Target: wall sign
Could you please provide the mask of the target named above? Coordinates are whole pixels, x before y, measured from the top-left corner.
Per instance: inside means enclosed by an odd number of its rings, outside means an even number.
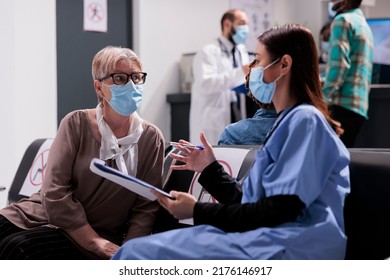
[[[107,32],[107,0],[84,0],[84,19],[83,17],[84,25],[84,31]]]

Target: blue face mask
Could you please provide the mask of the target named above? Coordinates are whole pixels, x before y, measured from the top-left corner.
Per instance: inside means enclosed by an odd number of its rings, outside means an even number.
[[[249,26],[247,25],[239,25],[236,30],[235,32],[232,36],[233,41],[237,44],[244,44],[248,37],[249,33]]]
[[[115,84],[108,86],[111,90],[111,98],[108,102],[113,109],[115,111],[119,114],[124,116],[128,116],[135,112],[139,106],[142,100],[143,89],[142,85],[136,85],[131,81],[124,85],[115,85]],[[104,82],[103,85],[107,86]]]
[[[264,71],[274,64],[280,60],[278,59],[265,67],[260,67],[252,68],[250,73],[249,82],[249,88],[252,94],[256,99],[262,103],[266,104],[270,104],[274,95],[276,87],[276,83],[281,77],[280,75],[274,82],[268,83],[268,84],[263,81]]]

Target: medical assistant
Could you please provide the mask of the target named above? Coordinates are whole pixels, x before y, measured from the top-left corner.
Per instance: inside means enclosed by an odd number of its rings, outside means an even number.
[[[202,173],[198,181],[213,195],[217,192],[230,192],[231,203],[218,204],[208,203],[196,203],[194,210],[194,227],[169,231],[128,241],[118,251],[112,259],[296,259],[344,259],[346,246],[346,237],[344,229],[343,210],[345,197],[350,192],[349,169],[349,152],[323,116],[315,107],[305,104],[287,109],[280,113],[262,149],[257,152],[255,161],[243,185],[242,194],[237,184],[227,190],[228,185],[221,183],[227,175],[221,172],[217,162],[210,164]],[[264,217],[261,205],[263,200],[280,196],[296,196],[304,204],[300,214],[288,222],[269,221],[274,216],[270,213],[269,217]],[[288,212],[289,205],[283,205],[284,212]]]
[[[244,83],[245,81],[245,74],[241,67],[233,68],[233,61],[232,54],[233,44],[224,37],[219,37],[212,43],[206,46],[195,55],[193,62],[193,70],[194,80],[191,92],[190,122],[189,126],[190,130],[190,141],[195,144],[200,142],[199,136],[201,131],[204,131],[210,143],[216,145],[218,141],[219,137],[225,126],[231,123],[230,104],[236,97],[232,89]],[[249,63],[249,57],[245,45],[236,45],[236,49],[239,53],[238,59],[240,60],[239,65],[244,65]]]

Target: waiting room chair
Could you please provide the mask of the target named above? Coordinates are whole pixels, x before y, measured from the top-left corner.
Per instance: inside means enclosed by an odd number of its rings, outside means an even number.
[[[43,177],[46,164],[47,155],[51,146],[53,139],[49,138],[44,138],[40,139],[36,139],[29,145],[24,154],[12,183],[8,195],[8,204],[16,202],[23,198],[29,197],[32,193],[40,189]]]
[[[377,260],[381,260],[390,257],[390,231],[389,227],[390,223],[390,149],[351,148],[349,149],[351,157],[350,169],[351,187],[351,191],[346,200],[344,210],[344,215],[346,232],[348,239],[347,244],[346,259]]]

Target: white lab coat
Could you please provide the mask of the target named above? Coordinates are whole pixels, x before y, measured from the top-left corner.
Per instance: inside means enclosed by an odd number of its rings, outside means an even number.
[[[195,55],[193,62],[193,70],[194,80],[191,92],[190,122],[189,126],[190,134],[190,141],[195,144],[200,144],[199,136],[201,131],[205,132],[207,138],[211,144],[216,145],[221,134],[225,126],[231,123],[230,103],[236,98],[233,88],[245,83],[245,74],[241,67],[233,68],[231,51],[234,45],[222,36],[212,43],[205,46]],[[249,58],[248,53],[244,45],[238,45],[236,46],[241,56],[241,65],[249,64]]]

